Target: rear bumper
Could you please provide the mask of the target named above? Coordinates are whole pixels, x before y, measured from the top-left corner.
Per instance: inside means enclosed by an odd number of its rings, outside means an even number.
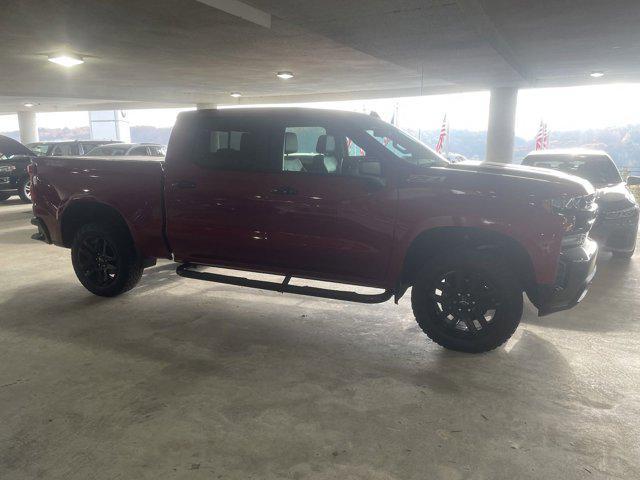
[[[558,263],[558,270],[555,283],[551,285],[542,285],[538,287],[535,304],[539,311],[539,317],[574,307],[583,299],[596,272],[596,263],[598,251],[598,243],[588,238],[582,246],[569,248],[561,252]]]

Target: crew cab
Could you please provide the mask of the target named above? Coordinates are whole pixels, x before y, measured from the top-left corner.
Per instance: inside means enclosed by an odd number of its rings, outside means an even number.
[[[181,113],[171,135],[166,158],[35,158],[31,167],[34,222],[44,241],[71,249],[72,264],[79,281],[96,296],[116,296],[136,286],[145,268],[161,258],[177,261],[177,274],[190,278],[363,303],[399,300],[410,287],[412,306],[418,324],[429,337],[446,348],[469,352],[486,352],[504,343],[517,328],[523,311],[523,291],[543,315],[575,306],[584,296],[596,269],[597,244],[587,237],[595,215],[594,190],[589,182],[566,174],[521,166],[471,162],[453,165],[427,147],[391,125],[367,115],[325,110],[265,108],[255,109],[203,110]],[[291,277],[378,288],[381,293],[357,293],[333,286],[329,288],[291,284]],[[210,271],[210,266],[282,275],[281,284]]]

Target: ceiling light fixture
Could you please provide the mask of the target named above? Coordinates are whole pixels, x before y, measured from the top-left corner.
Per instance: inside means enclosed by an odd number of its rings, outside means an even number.
[[[68,68],[84,63],[83,57],[79,55],[66,53],[60,53],[48,56],[48,61]]]
[[[234,92],[230,93],[230,96],[234,98],[239,98],[243,95],[241,93],[237,92]]]
[[[591,73],[590,72],[590,76],[594,78],[600,78],[604,76],[604,72],[600,71],[595,71]]]
[[[281,79],[286,80],[290,79],[294,77],[294,75],[292,72],[288,71],[280,71],[276,73],[276,76]]]
[[[31,108],[37,105],[36,103],[30,102],[25,102],[23,105],[24,107]]]

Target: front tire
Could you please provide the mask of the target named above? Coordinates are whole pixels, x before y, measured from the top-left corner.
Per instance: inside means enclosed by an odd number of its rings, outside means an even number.
[[[77,232],[74,238],[71,251],[73,267],[77,277],[86,289],[98,296],[111,297],[121,294],[133,288],[140,280],[143,270],[142,262],[136,251],[128,233],[124,228],[101,223],[83,225]]]
[[[21,179],[18,185],[18,194],[21,200],[25,203],[32,203],[31,196],[31,182],[30,178],[26,177]]]
[[[440,345],[448,349],[470,353],[478,353],[490,351],[500,346],[512,336],[519,324],[523,311],[523,291],[517,276],[500,256],[485,251],[469,249],[453,252],[433,258],[427,261],[418,275],[412,289],[411,301],[416,321],[427,336]]]
[[[13,195],[10,193],[0,193],[0,202],[6,201],[8,199]]]

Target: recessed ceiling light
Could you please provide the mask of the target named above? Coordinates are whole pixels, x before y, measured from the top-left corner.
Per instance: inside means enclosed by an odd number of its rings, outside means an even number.
[[[65,54],[58,54],[50,55],[48,58],[49,61],[56,64],[61,65],[65,67],[72,67],[84,63],[83,59],[80,55],[64,53]]]
[[[243,95],[241,93],[237,92],[234,92],[230,93],[230,96],[234,98],[239,98]]]
[[[292,72],[288,71],[280,71],[276,73],[276,75],[278,78],[286,80],[294,77],[294,75]]]
[[[38,104],[31,102],[26,102],[22,105],[25,107],[30,108],[35,106]]]
[[[591,73],[590,72],[590,76],[594,78],[599,78],[604,76],[604,72],[600,71],[595,71]]]

